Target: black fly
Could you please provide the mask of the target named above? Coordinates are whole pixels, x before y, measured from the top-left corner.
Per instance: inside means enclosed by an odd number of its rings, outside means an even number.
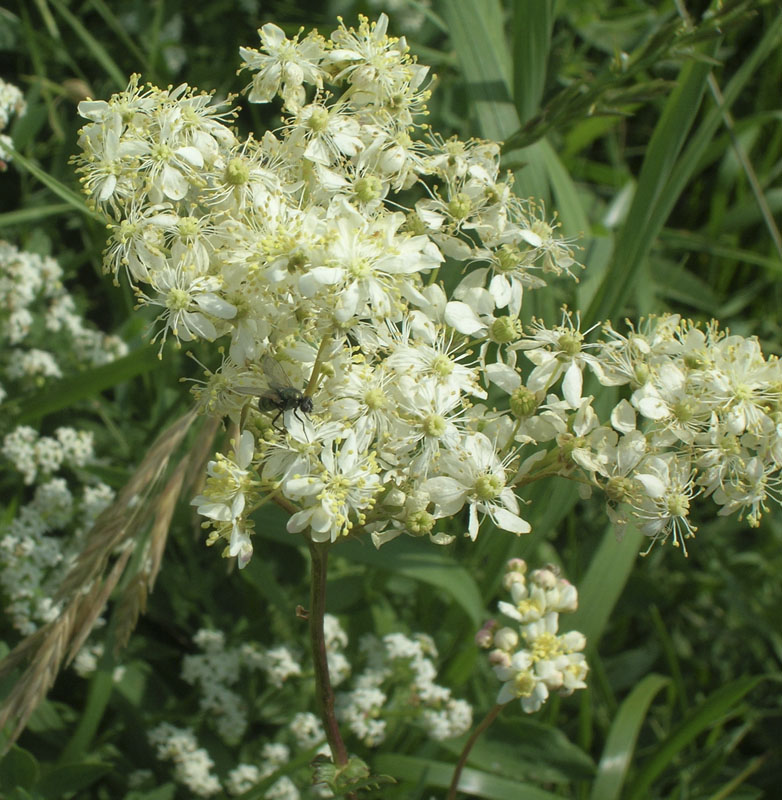
[[[313,403],[311,397],[294,387],[280,363],[270,355],[266,354],[261,359],[261,365],[268,383],[268,390],[259,395],[259,408],[263,411],[271,411],[276,410],[277,414],[272,421],[273,428],[285,411],[292,410],[295,416],[300,411],[306,414],[312,413]],[[303,422],[299,416],[299,420]]]

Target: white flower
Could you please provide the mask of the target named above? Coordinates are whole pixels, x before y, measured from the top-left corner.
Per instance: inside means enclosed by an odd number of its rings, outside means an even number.
[[[489,439],[483,434],[478,433],[465,436],[457,452],[443,452],[439,466],[443,475],[426,480],[422,487],[437,505],[441,516],[452,516],[462,508],[465,502],[469,504],[468,534],[473,541],[477,535],[480,524],[479,515],[488,515],[497,527],[519,534],[530,532],[531,526],[518,515],[519,503],[512,489],[506,485],[506,471]]]
[[[167,267],[156,272],[151,281],[153,287],[158,293],[156,298],[147,298],[147,302],[152,305],[162,306],[165,310],[159,315],[158,320],[164,320],[163,343],[169,330],[179,339],[186,341],[201,338],[213,341],[217,336],[217,329],[208,316],[231,320],[236,314],[236,307],[222,299],[217,293],[221,286],[220,280],[213,276],[201,276],[186,267],[179,266],[175,268]]]
[[[596,375],[600,377],[602,369],[599,359],[586,351],[598,345],[584,344],[584,337],[592,328],[583,333],[579,329],[580,321],[577,316],[574,324],[572,313],[564,309],[562,324],[549,330],[541,322],[535,321],[532,326],[535,333],[514,346],[525,351],[526,356],[536,365],[526,382],[527,387],[533,392],[544,391],[553,385],[563,375],[562,395],[573,408],[577,408],[581,403],[583,379],[582,372],[585,366],[589,366]]]
[[[249,470],[254,454],[254,440],[250,431],[244,431],[235,445],[233,460],[218,453],[216,460],[209,462],[207,469],[207,482],[203,494],[196,497],[191,501],[192,506],[196,504],[198,513],[217,522],[216,528],[229,538],[228,556],[237,556],[240,569],[249,562],[253,551],[251,540],[245,529],[243,517],[248,494],[253,494],[257,481],[253,472]]]
[[[658,541],[665,541],[672,535],[674,546],[681,546],[686,555],[686,539],[693,537],[697,528],[689,522],[690,500],[702,491],[694,487],[694,475],[688,463],[681,459],[652,456],[644,460],[641,467],[644,472],[635,472],[634,477],[643,487],[641,498],[632,504],[636,515],[642,522],[640,529],[646,535],[652,538],[652,544]]]
[[[253,77],[248,100],[254,103],[267,103],[278,93],[284,98],[286,110],[294,112],[302,105],[305,95],[304,82],[322,89],[325,71],[319,66],[324,54],[323,39],[315,31],[308,34],[303,41],[298,42],[298,35],[289,40],[278,26],[268,22],[259,31],[264,53],[251,48],[240,47],[240,54],[245,63],[244,67],[258,71]]]
[[[549,692],[547,685],[535,672],[531,654],[525,650],[521,650],[512,655],[509,666],[498,665],[493,668],[496,676],[503,684],[497,697],[497,704],[505,704],[515,699],[520,699],[523,709],[527,714],[538,710],[548,698]]]
[[[336,541],[340,535],[347,535],[356,523],[363,524],[366,512],[373,507],[380,485],[377,465],[373,454],[364,451],[352,429],[342,441],[324,442],[320,454],[319,461],[306,476],[292,476],[283,481],[282,492],[291,499],[303,503],[305,508],[293,514],[287,524],[288,531],[297,533],[309,527],[313,541]]]

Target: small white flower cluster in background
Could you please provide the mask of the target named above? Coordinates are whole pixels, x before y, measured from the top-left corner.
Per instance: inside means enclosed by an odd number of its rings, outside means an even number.
[[[176,762],[175,780],[188,786],[194,794],[212,790],[222,782],[226,791],[237,796],[287,765],[291,759],[311,750],[331,758],[321,720],[306,709],[311,699],[310,681],[305,692],[301,682],[309,673],[307,664],[285,645],[265,647],[251,641],[232,648],[221,631],[202,629],[193,638],[201,653],[184,656],[181,677],[197,689],[203,724],[212,727],[228,747],[242,746],[243,761],[223,779],[212,775],[212,757],[198,743],[196,730],[159,725],[149,739],[158,748],[158,757]],[[382,743],[389,727],[401,720],[415,724],[436,742],[465,734],[472,722],[472,707],[467,703],[452,696],[450,690],[435,683],[437,650],[430,637],[420,634],[410,637],[395,632],[380,639],[370,635],[363,638],[359,644],[365,668],[350,680],[350,665],[345,652],[350,640],[336,616],[325,614],[324,625],[329,668],[334,686],[348,686],[335,694],[338,717],[365,746],[374,747]],[[290,692],[290,718],[264,743],[256,762],[246,762],[249,700],[243,689],[255,683],[248,673],[261,673],[273,693]],[[311,776],[305,769],[279,777],[266,791],[263,797],[332,797],[325,785],[310,786]]]
[[[42,436],[30,426],[19,426],[3,439],[1,454],[21,475],[26,485],[34,487],[32,499],[19,505],[12,517],[0,526],[0,590],[6,615],[21,635],[30,635],[40,626],[56,618],[61,608],[52,599],[65,572],[63,568],[79,551],[85,534],[103,509],[113,500],[114,492],[108,485],[95,481],[83,483],[69,470],[66,477],[54,474],[64,468],[80,467],[94,460],[91,433],[63,427],[57,429],[54,437]]]
[[[0,240],[0,401],[24,391],[42,387],[48,378],[60,378],[68,370],[107,363],[127,353],[127,345],[116,336],[108,335],[92,327],[77,310],[75,301],[62,284],[62,269],[53,258],[20,250],[8,242]]]
[[[491,651],[488,657],[496,675],[503,684],[497,698],[497,704],[504,704],[518,698],[525,713],[536,712],[554,691],[565,697],[577,689],[585,688],[588,666],[582,652],[586,645],[586,638],[576,630],[558,635],[559,614],[576,611],[578,600],[576,588],[560,576],[554,567],[535,570],[527,577],[527,563],[521,559],[510,559],[503,581],[504,588],[510,591],[513,602],[499,601],[499,612],[519,623],[517,627],[500,627],[493,619],[476,634],[476,644]]]
[[[157,759],[175,762],[174,780],[184,785],[194,794],[200,797],[208,797],[218,793],[223,789],[231,795],[239,796],[287,765],[291,758],[291,747],[279,742],[268,742],[261,747],[257,764],[251,763],[240,763],[228,773],[222,785],[219,779],[213,772],[214,762],[207,750],[199,745],[196,735],[192,728],[181,728],[168,723],[161,723],[148,733],[148,740],[156,749]],[[268,800],[298,800],[302,798],[324,798],[333,796],[329,790],[321,786],[307,786],[308,776],[298,775],[301,785],[297,785],[293,778],[287,775],[280,776],[262,795]],[[288,728],[296,747],[300,750],[310,749],[319,742],[325,742],[325,735],[319,721],[311,714],[302,713],[295,716]],[[327,755],[328,747],[324,744],[322,752]]]
[[[105,647],[103,642],[87,643],[80,649],[73,661],[73,669],[79,677],[87,679],[95,672],[105,651]],[[115,666],[112,675],[113,680],[116,684],[123,679],[127,668],[122,664]]]
[[[17,475],[18,506],[0,523],[0,597],[6,614],[20,634],[28,635],[57,617],[60,608],[52,599],[71,559],[79,552],[83,536],[104,508],[113,500],[114,491],[81,468],[96,462],[92,432],[63,426],[47,436],[29,425],[19,425],[3,436],[0,451],[8,475]],[[26,391],[42,388],[50,378],[58,378],[71,368],[102,364],[128,352],[123,341],[94,329],[76,310],[75,302],[62,285],[62,271],[56,260],[20,250],[0,239],[0,402],[15,399]],[[0,81],[0,122],[3,118],[3,102],[7,86]]]
[[[224,634],[219,631],[202,629],[194,636],[194,643],[203,652],[184,656],[181,677],[188,683],[198,688],[200,709],[214,725],[219,736],[228,744],[235,744],[240,741],[247,727],[246,702],[237,689],[246,683],[246,671],[263,673],[269,685],[280,688],[291,678],[301,676],[301,662],[287,646],[280,645],[269,648],[263,648],[253,643],[245,643],[236,647],[227,647]]]
[[[0,172],[5,170],[12,157],[11,153],[12,143],[10,137],[1,132],[7,127],[12,115],[21,116],[26,112],[26,104],[21,90],[16,86],[0,78]]]
[[[39,474],[47,477],[64,467],[81,467],[93,460],[94,456],[92,432],[81,431],[68,427],[59,427],[53,437],[40,435],[32,426],[21,425],[17,427],[3,438],[2,454],[23,477],[25,485],[32,485]]]
[[[173,761],[175,768],[174,775],[176,781],[183,784],[193,794],[198,797],[210,797],[223,791],[219,781],[212,771],[215,764],[205,749],[199,747],[193,731],[188,728],[179,728],[169,723],[161,723],[146,734],[150,744],[156,748],[157,757],[161,760]]]
[[[452,697],[450,690],[435,683],[436,669],[432,659],[437,658],[437,650],[431,638],[423,633],[411,638],[399,633],[385,635],[381,640],[371,634],[363,638],[359,646],[367,662],[365,669],[353,678],[351,690],[335,694],[337,716],[367,747],[376,747],[384,741],[389,720],[403,720],[421,726],[429,736],[438,741],[460,736],[470,728],[472,721],[472,708],[467,702]]]

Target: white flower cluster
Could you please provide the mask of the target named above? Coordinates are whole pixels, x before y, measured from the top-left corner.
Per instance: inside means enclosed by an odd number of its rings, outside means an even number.
[[[234,794],[241,794],[237,791],[242,785],[245,792],[261,780],[271,775],[287,765],[290,759],[290,749],[287,745],[280,743],[266,743],[261,750],[261,762],[259,767],[253,767],[249,765],[242,765],[230,774],[229,791]],[[283,775],[270,786],[263,796],[267,800],[299,800],[301,793],[295,782],[288,775]],[[237,780],[237,772],[244,766],[243,781],[240,785]]]
[[[252,511],[273,499],[292,512],[287,527],[322,542],[365,531],[378,546],[403,533],[450,543],[438,520],[464,512],[466,533],[474,540],[484,519],[516,535],[530,531],[515,491],[526,483],[558,473],[606,490],[612,516],[620,525],[634,518],[653,539],[681,543],[693,530],[687,519],[690,499],[701,490],[728,511],[746,510],[753,525],[777,487],[778,362],[764,359],[756,342],[666,317],[648,321],[625,338],[608,326],[609,341],[589,345],[571,313],[551,329],[536,320],[525,332],[519,319],[524,290],[543,286],[545,275],[570,274],[575,265],[571,249],[532,201],[520,200],[499,167],[500,147],[494,141],[443,139],[420,122],[426,110],[428,70],[409,55],[405,40],[388,36],[383,14],[376,22],[290,39],[272,22],[260,28],[261,49],[241,48],[250,103],[282,99],[283,123],[277,132],[240,140],[231,125],[232,109],[188,88],[139,87],[138,77],[108,101],[85,101],[79,166],[85,191],[111,220],[106,269],[128,273],[142,303],[158,308],[159,337],[181,341],[227,339],[220,366],[194,389],[204,412],[229,417],[241,427],[233,454],[212,461],[203,493],[194,501],[212,529],[208,543],[222,540],[243,567],[252,556]],[[604,386],[629,385],[631,393],[602,426],[583,391],[583,371],[588,368]],[[488,406],[489,390],[509,395],[500,409]],[[636,430],[636,413],[650,424]]]
[[[566,311],[561,325],[548,329],[538,322],[533,333],[516,344],[535,365],[523,386],[515,369],[494,364],[493,378],[508,391],[522,421],[516,438],[535,444],[556,443],[556,447],[540,451],[522,465],[523,480],[545,473],[570,476],[602,489],[607,499],[607,513],[619,528],[633,522],[654,542],[670,540],[686,552],[685,540],[697,530],[689,519],[691,500],[699,493],[718,504],[720,515],[745,514],[750,525],[757,525],[770,500],[779,502],[782,460],[782,365],[776,356],[765,359],[757,340],[720,331],[716,321],[703,328],[674,314],[648,318],[622,335],[606,324],[606,340],[586,344],[575,319]],[[582,372],[586,366],[604,386],[626,386],[630,391],[615,406],[603,423],[592,407],[593,396],[582,397]],[[561,397],[548,391],[561,379]]]
[[[244,742],[247,726],[248,697],[241,690],[248,685],[247,670],[263,673],[269,685],[279,691],[289,679],[302,676],[302,665],[288,648],[280,645],[266,648],[250,641],[235,647],[229,646],[222,631],[202,629],[192,639],[202,653],[184,656],[181,674],[184,681],[198,688],[200,709],[226,745],[236,747]],[[321,721],[311,712],[298,712],[278,732],[277,737],[289,742],[276,741],[264,743],[256,763],[241,763],[227,774],[222,784],[229,794],[239,795],[287,765],[291,758],[291,744],[300,753],[320,746],[321,753],[330,754]],[[199,746],[194,729],[162,724],[150,734],[150,740],[157,748],[158,758],[176,762],[174,778],[200,797],[218,793],[222,779],[212,773],[214,763],[207,750]],[[322,786],[306,787],[310,777],[302,772],[295,776],[301,787],[288,775],[283,775],[266,790],[263,796],[269,798],[332,797]],[[345,660],[340,649],[347,645],[347,637],[336,618],[326,614],[325,625],[329,654]]]
[[[282,645],[267,648],[263,648],[254,643],[245,643],[237,647],[226,647],[225,636],[221,631],[202,629],[194,635],[194,643],[203,652],[184,656],[181,678],[199,689],[199,706],[213,725],[221,739],[228,744],[235,744],[241,740],[248,724],[245,699],[236,689],[242,686],[246,680],[246,671],[262,673],[270,685],[280,689],[286,681],[302,674],[301,664],[290,649]]]
[[[209,797],[222,792],[220,782],[212,772],[214,763],[205,749],[199,747],[193,731],[188,728],[179,728],[168,723],[162,723],[148,732],[147,737],[151,745],[155,747],[158,759],[172,761],[175,765],[175,779],[187,787],[192,794],[198,797]]]
[[[586,686],[585,679],[589,669],[582,652],[586,644],[585,636],[575,630],[558,636],[559,614],[575,611],[577,606],[577,592],[574,586],[558,576],[554,568],[537,569],[527,577],[527,564],[521,559],[512,559],[508,563],[503,585],[511,594],[513,602],[499,601],[499,610],[519,624],[518,628],[501,627],[491,620],[475,637],[480,647],[492,648],[489,658],[496,675],[503,683],[497,699],[499,705],[518,698],[525,713],[537,712],[553,691],[566,696]]]
[[[1,132],[7,127],[12,115],[21,116],[26,112],[26,104],[21,90],[16,86],[0,78],[0,171],[5,171],[8,162],[12,160],[11,150],[12,144],[11,138]]]
[[[238,795],[287,766],[293,757],[314,749],[330,758],[330,752],[321,721],[314,714],[303,709],[312,695],[295,682],[308,674],[308,666],[283,645],[264,647],[251,641],[232,648],[221,631],[202,629],[193,638],[201,653],[184,656],[181,677],[198,690],[203,722],[214,728],[226,746],[240,747],[246,760],[249,698],[243,688],[249,685],[248,672],[262,672],[271,692],[292,692],[290,717],[263,746],[257,761],[242,762],[223,779],[212,774],[213,762],[208,752],[198,744],[196,730],[168,725],[158,726],[149,739],[158,748],[158,757],[176,762],[175,780],[188,786],[194,794],[209,791],[222,784],[227,792]],[[412,722],[437,741],[460,736],[468,730],[472,721],[471,705],[452,696],[450,690],[435,683],[437,651],[431,637],[421,634],[410,637],[395,632],[380,639],[368,635],[359,644],[366,667],[335,697],[338,716],[366,746],[374,747],[383,742],[388,726],[401,719]],[[330,674],[335,687],[345,683],[351,674],[345,652],[350,640],[336,616],[325,614],[324,629]],[[325,785],[310,786],[311,776],[305,769],[281,776],[265,791],[264,798],[331,797]]]
[[[9,510],[0,524],[0,600],[8,618],[21,635],[29,635],[58,616],[61,606],[52,600],[67,568],[82,546],[83,536],[114,497],[114,491],[82,468],[95,462],[93,432],[62,426],[47,436],[29,425],[19,425],[3,435],[0,454],[11,466],[16,486],[7,485]],[[101,364],[127,352],[124,342],[92,328],[76,310],[75,301],[62,285],[62,271],[55,259],[20,250],[6,241],[0,241],[0,401],[16,398],[26,390],[37,389],[76,366]],[[0,122],[4,112],[7,86],[0,81]],[[78,669],[88,668],[89,650],[84,649]],[[16,504],[10,503],[12,492],[17,491]]]
[[[487,356],[518,338],[523,289],[543,285],[542,275],[568,273],[574,264],[571,252],[536,206],[513,195],[510,177],[499,170],[500,145],[490,141],[443,139],[423,126],[428,69],[411,58],[404,40],[388,36],[386,15],[371,23],[363,17],[356,29],[339,26],[327,40],[315,31],[290,40],[271,22],[260,29],[262,48],[241,48],[244,68],[254,73],[247,92],[250,103],[282,98],[284,117],[280,130],[241,141],[230,126],[233,111],[186,86],[164,90],[132,80],[127,90],[108,100],[82,102],[79,109],[90,122],[82,129],[79,167],[85,191],[112,221],[105,265],[113,273],[125,272],[136,286],[140,302],[159,309],[159,336],[184,340],[230,338],[221,366],[196,390],[203,410],[242,422],[243,432],[232,463],[214,461],[199,507],[242,565],[250,558],[248,483],[260,472],[262,495],[278,494],[297,507],[288,524],[289,532],[306,531],[316,541],[333,541],[362,525],[378,545],[404,532],[444,543],[452,538],[435,530],[436,521],[468,508],[467,533],[474,539],[484,518],[517,535],[529,531],[510,483],[517,449],[511,438],[516,421],[507,413],[487,410],[481,372]],[[444,263],[451,275],[475,264],[449,298],[436,278]],[[261,411],[247,400],[252,393],[261,396]]]
[[[411,638],[399,633],[385,635],[381,641],[371,634],[361,641],[360,648],[367,660],[366,668],[354,678],[352,690],[336,694],[336,709],[338,718],[367,746],[376,747],[384,741],[389,720],[405,719],[418,724],[434,739],[439,741],[460,736],[470,728],[472,721],[472,708],[467,702],[452,697],[450,690],[435,683],[436,671],[433,661],[438,655],[432,638],[422,633]]]
[[[21,475],[25,484],[34,486],[32,498],[20,504],[0,529],[0,589],[5,613],[22,635],[30,635],[40,626],[56,618],[61,608],[52,599],[64,574],[62,567],[78,553],[86,532],[100,513],[113,500],[114,492],[108,485],[99,482],[83,483],[69,470],[68,478],[54,474],[63,468],[81,467],[93,460],[93,446],[91,433],[63,427],[57,429],[54,437],[42,436],[30,426],[19,426],[3,438],[1,453]]]
[[[103,642],[88,643],[79,650],[74,659],[72,667],[74,671],[80,677],[86,679],[90,677],[97,670],[100,660],[103,656],[105,651],[105,647]],[[117,683],[121,681],[125,675],[126,671],[126,667],[120,664],[114,667],[112,675],[113,682]],[[98,623],[100,624],[104,623],[102,619]]]
[[[34,484],[38,475],[50,476],[63,467],[82,467],[94,459],[93,436],[91,432],[78,430],[68,427],[61,427],[56,430],[54,436],[42,436],[32,426],[20,425],[3,438],[2,455],[13,464],[15,469],[23,475],[25,485]]]
[[[127,347],[121,339],[106,334],[89,325],[77,311],[75,301],[62,284],[62,269],[54,259],[22,250],[0,239],[0,382],[0,402],[9,395],[12,387],[14,392],[41,387],[47,378],[59,378],[70,368],[101,365],[127,353]]]
[[[258,765],[242,763],[230,771],[225,781],[226,792],[235,796],[243,794],[263,780],[279,770],[287,767],[291,758],[291,747],[280,742],[269,742],[262,746]],[[310,712],[303,712],[295,715],[284,733],[291,735],[294,744],[298,751],[310,750],[318,744],[322,744],[319,752],[330,758],[330,751],[325,741],[325,733],[318,718]],[[298,785],[290,775],[284,775],[277,779],[264,793],[263,797],[269,800],[298,800],[302,797],[322,798],[334,796],[328,788],[322,785],[307,786],[308,778],[301,773],[295,777],[300,778]]]

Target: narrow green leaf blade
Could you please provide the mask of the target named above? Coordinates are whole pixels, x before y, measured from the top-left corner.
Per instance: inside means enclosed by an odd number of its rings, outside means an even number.
[[[626,796],[628,800],[642,800],[650,795],[649,789],[654,781],[671,763],[676,756],[699,735],[718,722],[747,694],[761,682],[761,677],[754,676],[739,678],[715,691],[676,729],[659,745],[656,751],[648,760],[634,781]]]
[[[338,554],[360,563],[364,563],[401,574],[444,591],[465,611],[476,630],[483,623],[486,612],[485,606],[477,583],[469,571],[443,552],[432,550],[426,551],[422,542],[396,540],[377,550],[373,546],[357,542],[346,542],[338,548]]]
[[[590,796],[590,800],[613,800],[621,798],[625,780],[635,749],[636,742],[650,705],[655,695],[668,683],[668,679],[659,675],[648,675],[633,690],[623,702],[612,724],[598,767],[598,771]]]
[[[488,773],[467,767],[462,773],[459,784],[459,791],[470,796],[498,800],[561,800],[561,796],[538,788],[532,785],[497,777]],[[387,773],[400,780],[407,780],[447,789],[450,784],[454,769],[452,764],[428,759],[397,754],[379,755],[374,762],[375,771],[382,773]]]
[[[53,177],[32,161],[21,154],[17,151],[13,151],[14,163],[23,168],[37,179],[72,208],[105,224],[105,219],[99,214],[88,207],[81,196]]]
[[[9,400],[1,407],[5,413],[13,413],[15,406],[21,409],[16,418],[17,424],[25,424],[49,414],[71,406],[80,401],[92,397],[105,390],[158,367],[161,364],[153,347],[146,346],[110,363],[89,369],[63,379],[34,394]]]
[[[618,542],[613,526],[608,526],[598,549],[593,557],[586,575],[579,583],[579,609],[565,621],[569,629],[582,631],[591,646],[596,646],[611,614],[624,588],[631,571],[635,565],[644,536],[634,528],[628,528],[622,540]]]
[[[635,194],[627,219],[618,239],[613,261],[585,316],[586,323],[610,319],[621,311],[632,290],[653,240],[660,228],[649,225],[650,210],[660,204],[668,182],[701,103],[711,65],[698,61],[691,61],[683,67],[675,88],[665,106],[649,143]]]
[[[515,103],[520,122],[524,123],[539,110],[545,82],[549,56],[554,15],[554,3],[549,0],[517,0],[512,5],[512,30],[513,86]]]
[[[49,0],[59,14],[71,28],[95,59],[103,68],[119,89],[127,85],[128,76],[124,74],[106,49],[90,32],[76,16],[59,0]]]
[[[507,44],[501,29],[492,28],[489,21],[503,18],[499,5],[491,0],[453,0],[445,5],[443,12],[463,73],[467,81],[476,117],[479,122],[482,135],[501,142],[519,128],[519,118],[514,104],[508,65],[510,61],[507,51]]]

